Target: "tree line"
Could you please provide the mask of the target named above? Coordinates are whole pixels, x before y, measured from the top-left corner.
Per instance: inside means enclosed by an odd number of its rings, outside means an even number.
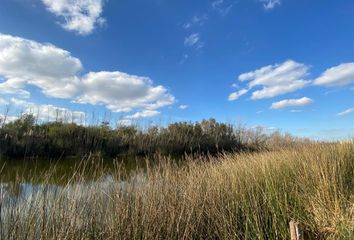
[[[290,143],[297,140],[289,135],[283,135],[278,132],[267,134],[265,130],[259,127],[255,128],[247,128],[241,125],[237,126],[225,123],[219,123],[214,118],[197,122],[182,122],[172,123],[167,126],[152,126],[145,128],[134,126],[126,126],[120,125],[113,128],[107,121],[95,126],[87,126],[71,123],[57,121],[55,122],[37,123],[35,117],[30,114],[25,114],[13,122],[0,122],[0,155],[8,158],[29,157],[53,157],[82,156],[88,153],[100,153],[108,157],[113,157],[130,154],[134,155],[163,154],[169,155],[190,153],[211,154],[226,152],[254,151],[268,146],[275,141],[279,144]]]

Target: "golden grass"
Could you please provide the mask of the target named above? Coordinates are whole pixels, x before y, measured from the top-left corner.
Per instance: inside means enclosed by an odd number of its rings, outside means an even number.
[[[89,183],[80,180],[84,167],[74,175],[67,185],[56,190],[43,188],[24,201],[2,202],[0,208],[0,239],[7,239],[290,239],[288,223],[292,219],[299,221],[305,239],[354,239],[354,207],[353,203],[354,193],[354,144],[307,144],[289,149],[260,153],[227,155],[216,157],[190,157],[187,164],[180,166],[167,159],[161,159],[157,167],[149,167],[124,181],[120,181],[122,170],[116,170],[112,181],[103,180]],[[99,175],[103,170],[97,162],[95,174]],[[0,200],[6,198],[1,195]]]

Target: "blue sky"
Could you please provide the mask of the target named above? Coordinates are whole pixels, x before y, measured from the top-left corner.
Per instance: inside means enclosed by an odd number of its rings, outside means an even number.
[[[7,120],[13,119],[22,112],[31,112],[44,121],[59,118],[74,119],[78,122],[98,122],[105,118],[112,122],[127,123],[165,123],[173,121],[195,121],[212,117],[220,121],[279,129],[296,135],[322,139],[348,138],[354,136],[354,2],[350,0],[208,0],[202,1],[174,0],[2,0],[0,7],[0,116],[8,115]]]

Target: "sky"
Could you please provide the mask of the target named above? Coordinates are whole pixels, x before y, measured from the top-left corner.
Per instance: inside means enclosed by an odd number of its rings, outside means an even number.
[[[10,121],[25,113],[33,113],[40,121],[68,120],[83,124],[92,124],[107,120],[113,124],[164,124],[177,121],[198,121],[212,117],[220,121],[235,124],[244,124],[250,127],[262,126],[270,131],[275,129],[298,136],[319,139],[345,139],[354,136],[354,2],[350,0],[205,0],[197,1],[177,0],[2,0],[0,7],[0,118]]]

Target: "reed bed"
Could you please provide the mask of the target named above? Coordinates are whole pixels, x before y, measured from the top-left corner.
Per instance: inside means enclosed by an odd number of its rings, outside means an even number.
[[[227,154],[216,157],[208,156],[198,156],[190,157],[181,165],[167,158],[160,158],[155,166],[148,166],[143,170],[138,170],[132,175],[125,174],[118,163],[108,178],[99,160],[91,159],[90,164],[82,163],[65,186],[53,188],[45,184],[21,200],[7,197],[5,190],[0,193],[0,239],[174,239],[290,239],[289,226],[290,219],[299,221],[303,239],[354,239],[354,145],[349,143],[343,144],[306,144],[292,148],[259,153]],[[84,172],[93,169],[99,180],[90,183],[84,180]],[[45,178],[50,179],[51,172],[47,172]]]

